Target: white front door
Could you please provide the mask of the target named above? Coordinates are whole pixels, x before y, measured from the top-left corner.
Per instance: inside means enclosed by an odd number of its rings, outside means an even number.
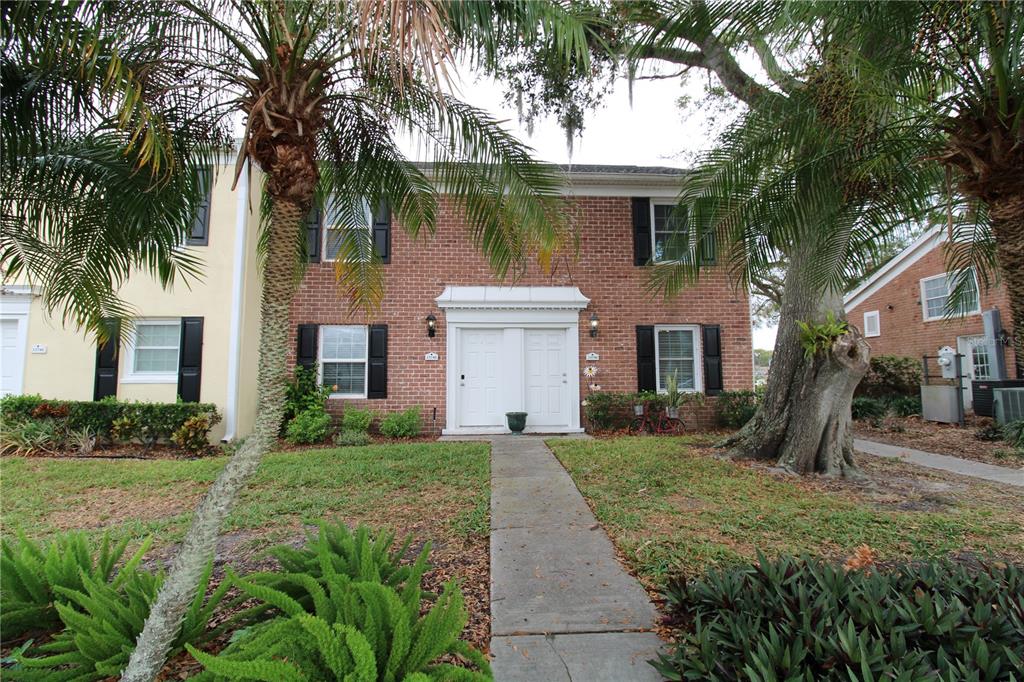
[[[527,421],[528,426],[569,426],[568,401],[569,364],[566,360],[566,329],[526,329],[525,334],[525,410],[528,414]]]
[[[21,389],[22,365],[24,358],[20,357],[21,353],[19,338],[19,319],[1,319],[0,324],[0,346],[2,346],[2,354],[0,354],[0,397],[20,393]]]
[[[957,338],[957,352],[964,356],[962,360],[962,372],[965,376],[963,401],[965,409],[971,409],[973,398],[971,380],[985,380],[991,378],[991,359],[983,335],[976,336],[962,336]]]
[[[504,421],[500,391],[500,372],[499,361],[502,345],[503,331],[499,329],[461,329],[461,347],[457,374],[460,408],[460,426],[501,426]]]

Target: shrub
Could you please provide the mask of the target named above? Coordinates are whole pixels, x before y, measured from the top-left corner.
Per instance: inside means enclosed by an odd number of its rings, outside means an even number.
[[[1003,440],[1003,429],[993,421],[988,421],[975,430],[974,434],[974,438],[981,441],[994,442]]]
[[[37,394],[31,395],[11,395],[3,397],[0,401],[0,419],[4,420],[23,421],[30,419],[33,413],[44,401],[42,397]]]
[[[742,427],[753,417],[757,409],[758,395],[753,391],[724,391],[718,394],[716,401],[716,411],[718,423],[723,426],[735,428]]]
[[[903,417],[907,417],[922,414],[922,408],[921,399],[919,395],[910,396],[908,395],[898,395],[891,398],[888,402],[888,407],[896,416]]]
[[[598,431],[627,429],[634,418],[633,405],[642,403],[647,404],[649,409],[662,410],[669,404],[666,395],[654,392],[622,393],[601,391],[593,393],[587,396],[584,407],[584,413],[592,430]],[[703,404],[704,398],[703,393],[683,392],[679,394],[681,406],[688,403]]]
[[[12,638],[33,630],[49,631],[59,628],[61,622],[54,604],[66,604],[70,601],[60,590],[82,591],[85,579],[103,583],[110,581],[116,565],[124,555],[127,539],[113,545],[106,533],[98,549],[92,546],[84,532],[56,534],[45,546],[41,546],[19,533],[17,545],[4,540],[0,541],[0,620],[3,624],[2,632],[5,640]],[[125,564],[122,572],[134,570],[149,546],[151,540],[147,539]]]
[[[323,408],[330,392],[328,388],[320,385],[317,364],[310,367],[296,366],[292,380],[287,386],[286,391],[285,409],[282,421],[281,431],[284,433],[292,419],[309,409],[318,408]]]
[[[128,661],[163,579],[162,575],[139,570],[122,571],[117,582],[109,583],[84,577],[81,590],[57,588],[57,592],[67,600],[67,604],[59,603],[55,606],[66,627],[50,641],[28,651],[43,656],[23,655],[17,659],[20,667],[5,670],[5,677],[14,680],[99,680],[118,676]],[[188,643],[200,642],[219,635],[249,612],[243,612],[229,619],[213,630],[208,630],[209,620],[231,586],[230,581],[223,581],[207,600],[205,596],[212,570],[211,560],[202,575],[197,593],[185,614],[181,629],[172,642],[170,655],[177,653]]]
[[[882,355],[871,358],[869,370],[858,385],[855,394],[859,396],[882,398],[897,396],[919,397],[922,373],[920,360],[908,357]]]
[[[110,436],[113,441],[117,443],[128,443],[133,441],[140,436],[141,432],[137,417],[133,414],[123,414],[114,419],[111,424],[110,432]]]
[[[871,419],[880,419],[885,416],[888,410],[886,403],[880,399],[864,397],[855,397],[852,401],[851,408],[852,418],[856,420]]]
[[[321,443],[326,439],[331,420],[330,416],[324,411],[323,407],[307,409],[295,416],[288,424],[285,437],[288,442],[294,444],[310,444]]]
[[[170,439],[173,443],[187,452],[194,454],[202,453],[209,447],[209,435],[212,425],[210,418],[205,415],[197,415],[187,419],[184,423],[173,432]]]
[[[346,430],[335,435],[334,440],[334,444],[338,446],[361,446],[368,445],[371,441],[369,435],[365,432]]]
[[[1002,436],[1005,441],[1015,447],[1016,449],[1024,451],[1024,419],[1009,422],[1002,427]]]
[[[374,417],[373,411],[369,410],[360,410],[352,408],[346,408],[342,416],[342,430],[346,432],[358,432],[367,433]]]
[[[383,435],[393,438],[409,438],[419,435],[421,428],[421,415],[419,406],[415,406],[404,411],[388,414],[381,420],[380,431]]]
[[[34,419],[30,418],[26,420],[7,419],[0,427],[0,454],[7,455],[26,455],[35,452],[55,452],[63,448],[67,444],[68,433],[64,422],[51,418]]]
[[[886,571],[849,571],[825,561],[784,557],[770,561],[762,556],[758,565],[709,572],[698,581],[670,583],[664,595],[679,631],[675,650],[653,662],[661,674],[671,680],[692,679],[728,680],[747,679],[851,680],[856,679],[966,679],[1011,680],[1024,661],[1024,622],[1021,618],[1021,596],[1024,592],[1024,571],[1019,567],[992,563],[971,568],[944,559],[904,565]]]

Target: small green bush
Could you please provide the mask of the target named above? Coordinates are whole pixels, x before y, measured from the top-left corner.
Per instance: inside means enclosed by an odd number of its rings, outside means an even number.
[[[135,569],[122,571],[117,582],[109,583],[84,577],[81,589],[56,588],[57,593],[68,602],[55,605],[65,628],[50,641],[33,648],[17,659],[18,666],[5,670],[5,679],[20,681],[57,680],[93,681],[119,676],[129,659],[163,579],[162,575]],[[208,629],[209,620],[231,587],[230,581],[223,581],[209,597],[205,597],[212,570],[212,560],[202,575],[196,595],[185,614],[181,629],[172,642],[170,655],[177,653],[188,643],[202,642],[217,636],[231,627],[250,611],[240,613],[213,629]]]
[[[1002,436],[1005,441],[1017,449],[1024,451],[1024,419],[1009,422],[1002,427]]]
[[[297,415],[287,424],[285,439],[292,444],[314,444],[323,442],[327,436],[331,421],[330,415],[325,412],[323,407],[307,409]]]
[[[589,394],[584,403],[584,413],[592,430],[597,431],[619,430],[628,428],[635,416],[633,406],[642,403],[647,405],[649,409],[659,411],[665,409],[669,402],[666,395],[653,392],[625,393],[600,391]],[[681,392],[679,395],[681,406],[688,403],[703,404],[705,394],[697,392]]]
[[[12,418],[6,419],[0,427],[0,455],[26,455],[35,452],[56,452],[64,448],[68,441],[69,434],[64,421],[51,418],[29,419],[21,419]]]
[[[984,424],[976,429],[974,433],[974,438],[981,441],[990,442],[1002,441],[1004,438],[1003,430],[999,425],[994,422],[990,422]]]
[[[344,430],[336,434],[334,438],[334,444],[338,446],[363,446],[368,445],[371,441],[368,433],[359,431]]]
[[[897,395],[888,400],[888,407],[891,412],[897,416],[902,417],[907,417],[921,414],[922,410],[921,400],[919,395],[910,396],[904,395]]]
[[[1024,621],[1021,617],[1024,569],[994,562],[970,568],[944,559],[903,565],[888,570],[851,571],[822,560],[786,557],[770,560],[761,556],[757,565],[708,572],[698,580],[670,582],[664,594],[678,635],[675,649],[652,663],[665,678],[672,680],[916,680],[1015,680],[1024,662]]]
[[[418,436],[421,430],[421,409],[418,405],[404,411],[388,414],[382,420],[380,426],[380,432],[387,437],[396,438],[408,438]]]
[[[723,426],[734,428],[739,428],[746,424],[754,415],[757,409],[759,396],[753,391],[722,391],[716,398],[716,411],[718,423]]]
[[[187,419],[182,425],[175,430],[171,436],[172,443],[192,454],[198,454],[204,452],[209,446],[209,435],[212,425],[209,417],[205,415],[197,415]]]
[[[124,554],[128,540],[113,544],[105,533],[99,548],[94,547],[83,532],[71,532],[54,535],[46,545],[41,546],[20,533],[16,545],[4,540],[0,541],[0,619],[4,641],[34,630],[50,631],[59,628],[61,623],[55,604],[69,604],[69,598],[59,590],[80,591],[84,589],[84,578],[104,583],[118,579],[113,570]],[[130,572],[138,564],[151,543],[148,538],[127,562],[122,570]]]
[[[870,358],[870,368],[856,388],[855,395],[876,398],[890,398],[898,396],[919,397],[922,380],[921,360],[915,358],[883,355]]]
[[[346,408],[342,416],[342,431],[347,432],[359,432],[364,433],[368,432],[374,416],[374,412],[370,410],[360,410],[352,408]]]
[[[856,420],[873,419],[880,419],[886,415],[888,411],[888,407],[885,401],[880,399],[864,397],[854,397],[851,406],[852,418]]]
[[[309,409],[318,408],[323,409],[330,393],[330,389],[319,384],[319,375],[318,368],[316,364],[310,367],[295,366],[292,381],[287,385],[285,407],[281,427],[282,435],[286,430],[288,425],[296,416]]]

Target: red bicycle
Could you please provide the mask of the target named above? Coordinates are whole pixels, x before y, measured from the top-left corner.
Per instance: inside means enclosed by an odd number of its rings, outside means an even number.
[[[676,435],[684,433],[684,423],[680,418],[669,416],[668,410],[652,410],[649,404],[645,403],[641,406],[634,406],[637,416],[632,421],[629,428],[629,433],[648,433],[657,435],[664,434]]]

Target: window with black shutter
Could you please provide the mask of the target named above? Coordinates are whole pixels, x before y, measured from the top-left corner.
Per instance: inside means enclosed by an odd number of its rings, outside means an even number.
[[[705,391],[705,395],[716,395],[722,392],[724,387],[723,382],[721,336],[720,325],[702,325],[702,335],[703,367]]]
[[[300,324],[298,327],[298,337],[296,361],[297,365],[308,369],[312,367],[317,363],[318,353],[318,326],[315,324]]]
[[[654,326],[636,326],[638,391],[655,391],[657,387],[657,380],[655,347]]]
[[[191,246],[203,246],[208,245],[210,220],[210,211],[212,196],[213,174],[209,169],[199,170],[198,182],[204,190],[204,198],[198,205],[189,236],[185,243]]]
[[[373,244],[375,253],[380,257],[382,262],[386,264],[390,263],[391,243],[391,209],[387,202],[382,201],[374,215],[373,220]]]
[[[200,402],[202,354],[204,317],[182,317],[181,322],[181,337],[178,374],[178,396],[184,402]]]

